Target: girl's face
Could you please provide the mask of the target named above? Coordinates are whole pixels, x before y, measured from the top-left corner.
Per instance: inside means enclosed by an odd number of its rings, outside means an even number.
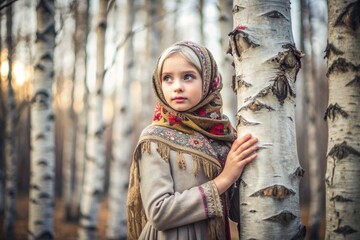
[[[198,70],[183,57],[180,54],[176,53],[171,55],[164,61],[161,74],[161,85],[164,96],[166,101],[174,110],[182,112],[182,111],[186,111],[197,105],[201,101],[202,97],[202,78]]]

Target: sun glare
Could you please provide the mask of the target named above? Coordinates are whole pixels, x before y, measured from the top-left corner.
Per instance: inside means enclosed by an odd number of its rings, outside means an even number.
[[[25,83],[26,79],[26,73],[23,64],[19,62],[15,62],[13,68],[13,76],[15,81],[18,86],[22,86]]]

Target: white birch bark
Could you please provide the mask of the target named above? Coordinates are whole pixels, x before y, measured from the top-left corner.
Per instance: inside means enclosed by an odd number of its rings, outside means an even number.
[[[90,5],[89,0],[81,1],[78,0],[76,5],[77,11],[75,22],[75,41],[77,42],[77,46],[75,54],[75,63],[76,69],[74,78],[75,90],[75,112],[77,112],[76,144],[75,155],[75,166],[76,172],[73,202],[79,212],[79,210],[83,181],[85,161],[87,128],[88,90],[86,83],[87,57],[86,45],[89,31],[89,7]],[[77,211],[77,218],[79,214]]]
[[[37,33],[34,70],[33,91],[31,103],[31,155],[30,184],[29,215],[29,228],[28,239],[35,239],[54,238],[53,218],[54,198],[55,163],[54,152],[55,145],[54,142],[54,116],[52,106],[52,87],[54,72],[54,65],[55,29],[55,23],[54,19],[55,11],[55,5],[53,0],[39,0],[36,7],[37,11]]]
[[[8,53],[8,63],[7,92],[7,102],[6,125],[5,141],[6,163],[6,185],[5,183],[6,195],[5,213],[4,224],[4,228],[6,236],[10,238],[13,233],[15,225],[16,215],[16,207],[17,185],[17,162],[16,139],[16,114],[17,116],[16,107],[16,102],[15,95],[13,87],[12,78],[12,66],[13,62],[12,59],[13,55],[12,20],[12,5],[9,5],[6,9],[6,30],[7,34],[6,38]]]
[[[325,239],[360,239],[360,190],[359,186],[360,178],[360,73],[360,24],[359,20],[360,4],[360,0],[346,1],[341,1],[329,0],[328,3],[328,44],[326,53],[328,68],[327,74],[329,83],[329,103],[325,116],[328,122],[328,139],[327,168],[325,181],[326,185],[326,234]]]
[[[240,199],[239,203],[240,215],[240,239],[303,239],[305,235],[305,227],[300,223],[299,190],[299,183],[304,171],[299,165],[296,145],[295,122],[295,90],[294,85],[300,65],[301,53],[295,48],[291,28],[290,2],[286,0],[278,1],[251,0],[235,0],[233,7],[234,30],[230,33],[230,43],[235,65],[235,86],[238,101],[237,122],[238,138],[248,133],[259,138],[259,150],[257,159],[246,167],[240,181]]]
[[[107,10],[108,0],[99,0],[98,16],[97,23],[97,56],[96,54],[97,61],[95,90],[89,93],[88,124],[88,133],[86,143],[86,155],[84,183],[82,192],[82,196],[80,209],[80,225],[78,239],[95,239],[97,230],[98,212],[101,197],[103,192],[105,172],[105,150],[104,131],[103,108],[103,84],[105,69],[104,70],[105,44],[105,35],[107,22],[106,18],[107,14]]]
[[[233,61],[231,55],[226,53],[229,47],[227,37],[233,26],[233,20],[231,15],[229,14],[232,10],[233,0],[218,0],[220,16],[219,18],[220,30],[220,41],[222,52],[221,67],[220,72],[222,76],[223,80],[223,87],[222,91],[223,101],[224,114],[228,116],[232,124],[235,124],[236,102],[236,95],[232,87],[232,81],[234,74],[234,70],[232,66]]]
[[[106,234],[109,239],[127,239],[126,196],[129,176],[129,172],[132,155],[132,146],[133,124],[131,103],[130,88],[131,81],[134,75],[134,54],[133,37],[129,37],[124,47],[125,51],[124,57],[123,78],[122,84],[118,86],[116,95],[114,116],[113,143],[113,159],[111,163],[110,172],[109,206],[107,234]],[[126,9],[125,32],[126,34],[131,32],[134,24],[135,14],[134,2],[131,0],[126,0]]]

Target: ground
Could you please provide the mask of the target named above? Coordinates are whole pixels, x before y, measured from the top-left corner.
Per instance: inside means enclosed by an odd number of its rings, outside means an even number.
[[[55,240],[77,240],[77,233],[78,225],[76,221],[72,222],[68,222],[64,221],[64,208],[62,202],[59,200],[56,201],[55,209],[54,222]],[[18,198],[17,203],[17,217],[15,229],[15,236],[9,239],[6,239],[3,232],[3,217],[0,217],[0,240],[27,240],[28,208],[28,198],[23,196]],[[98,236],[98,240],[106,239],[105,237],[105,233],[107,218],[107,213],[108,211],[106,202],[105,200],[101,203],[99,215]],[[302,208],[302,223],[307,225],[307,216],[306,211]],[[236,235],[236,228],[235,224],[232,224],[232,232],[234,236],[235,235],[233,239],[237,239]],[[321,235],[323,235],[323,231],[321,231]]]
[[[55,238],[57,240],[77,240],[77,233],[78,225],[76,221],[70,222],[64,221],[64,214],[65,212],[64,207],[61,201],[57,200],[55,204],[54,224]],[[17,217],[15,229],[15,236],[10,239],[6,239],[3,232],[3,219],[4,218],[0,217],[0,226],[1,224],[0,233],[0,240],[27,240],[28,216],[28,197],[19,197],[17,201]],[[105,200],[101,205],[101,209],[99,215],[99,226],[98,233],[99,239],[105,239],[105,228],[107,220],[107,206]]]

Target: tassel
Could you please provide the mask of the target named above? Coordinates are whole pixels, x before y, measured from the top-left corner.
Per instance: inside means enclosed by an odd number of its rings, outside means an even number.
[[[208,161],[203,161],[202,163],[204,172],[206,176],[210,179],[212,179],[213,175],[212,170],[210,163],[206,162]]]
[[[177,153],[177,157],[178,163],[180,169],[185,169],[186,167],[185,159],[182,153],[183,152],[178,151]]]
[[[216,217],[214,218],[210,218],[208,221],[208,229],[209,239],[211,239],[216,240],[214,239],[220,240],[225,239],[225,228],[224,219],[221,217]]]
[[[195,155],[192,156],[193,162],[193,172],[195,177],[197,177],[200,171],[201,158]]]
[[[158,141],[158,146],[157,151],[160,155],[165,161],[169,161],[170,157],[170,149],[166,144],[159,142]]]
[[[150,146],[151,142],[147,140],[147,141],[142,142],[141,145],[141,153],[146,153],[144,152],[149,153],[150,153]]]

